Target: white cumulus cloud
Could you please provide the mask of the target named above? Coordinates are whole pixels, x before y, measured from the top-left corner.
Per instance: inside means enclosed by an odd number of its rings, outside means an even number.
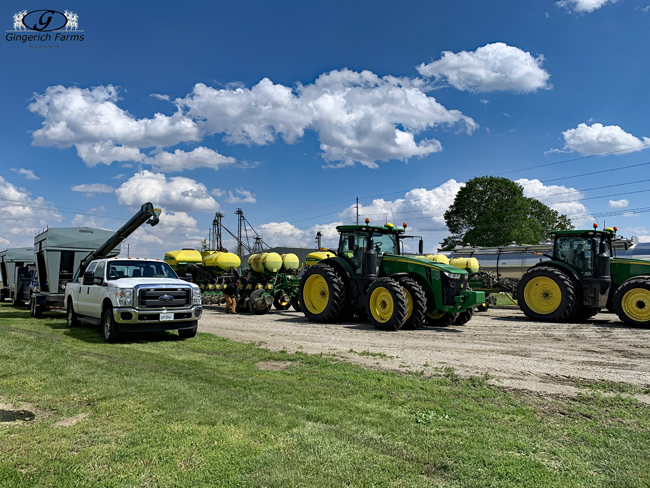
[[[621,154],[639,151],[650,147],[650,138],[646,137],[640,139],[624,131],[621,127],[613,125],[609,126],[604,126],[598,122],[590,126],[584,123],[580,123],[577,128],[567,130],[562,133],[565,141],[565,145],[562,151],[567,152],[577,152],[583,155],[597,155],[615,152]],[[558,152],[558,150],[553,150],[550,152]]]
[[[623,199],[619,200],[609,200],[609,206],[612,208],[625,208],[629,205],[629,201],[626,199]]]
[[[219,197],[225,197],[225,201],[230,204],[245,203],[256,203],[257,201],[254,194],[249,191],[242,188],[235,189],[235,193],[239,194],[241,196],[235,196],[231,190],[227,191],[220,189],[215,189],[211,191],[212,195]]]
[[[565,8],[570,11],[573,11],[579,13],[590,13],[600,8],[608,3],[616,3],[618,0],[561,0],[556,2],[556,6]]]
[[[181,172],[186,169],[191,170],[201,167],[207,167],[217,170],[223,166],[231,165],[237,162],[236,158],[223,156],[216,151],[205,147],[200,146],[189,152],[177,149],[173,153],[164,151],[159,152],[151,157],[146,158],[143,162],[152,166],[154,170],[165,172]]]
[[[515,181],[524,187],[524,196],[537,199],[549,207],[557,211],[561,214],[566,214],[572,221],[572,223],[578,227],[590,226],[592,218],[589,211],[584,204],[579,201],[584,198],[584,194],[574,188],[560,185],[544,185],[540,180],[536,179],[531,180],[523,178]]]
[[[158,204],[170,211],[175,212],[202,211],[216,211],[220,208],[218,203],[211,197],[205,185],[194,180],[180,176],[168,178],[164,174],[143,170],[132,177],[115,190],[117,201],[122,205],[137,207],[148,201]]]
[[[196,141],[200,139],[198,127],[195,122],[178,111],[171,116],[157,113],[151,118],[138,119],[117,105],[119,100],[118,89],[110,85],[84,89],[76,87],[65,87],[59,85],[47,87],[44,94],[35,94],[33,102],[28,106],[29,110],[43,117],[42,127],[33,133],[33,144],[41,146],[54,146],[62,148],[75,146],[79,155],[90,167],[100,163],[109,164],[113,161],[139,161],[143,158],[138,148],[172,146],[181,142]]]
[[[35,180],[39,180],[40,178],[35,175],[33,170],[31,170],[23,168],[16,169],[11,167],[11,171],[17,172],[19,174],[24,175],[26,179]]]
[[[419,65],[417,69],[421,75],[428,77],[436,77],[437,81],[445,81],[456,89],[474,92],[511,91],[518,93],[530,93],[538,90],[551,88],[549,82],[550,74],[541,67],[545,58],[541,55],[534,57],[528,52],[501,42],[484,45],[471,52],[463,51],[456,53],[449,51],[443,51],[441,59],[432,62]]]
[[[0,204],[2,208],[0,215],[0,229],[2,229],[0,247],[28,247],[33,245],[35,235],[49,225],[63,221],[63,217],[52,203],[45,201],[43,197],[31,198],[29,192],[24,188],[17,187],[0,176]]]
[[[83,192],[88,194],[99,193],[113,193],[116,189],[106,184],[98,183],[91,184],[84,184],[72,186],[70,190],[78,192]]]

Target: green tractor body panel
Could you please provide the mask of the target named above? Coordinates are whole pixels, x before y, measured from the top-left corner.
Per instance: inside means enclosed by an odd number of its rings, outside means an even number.
[[[650,262],[636,259],[631,259],[615,258],[611,260],[610,270],[613,288],[617,288],[620,286],[626,281],[631,278],[644,275],[650,276]]]
[[[416,281],[423,287],[430,304],[428,313],[433,314],[439,312],[457,313],[471,307],[482,304],[485,300],[485,293],[481,291],[473,291],[469,289],[467,271],[449,265],[415,257],[400,255],[385,254],[381,260],[380,269],[380,275],[388,276],[405,273],[412,277],[417,277]],[[445,281],[453,281],[450,279],[444,280],[440,274],[444,272],[455,277],[454,281],[458,281],[461,289],[460,294],[453,297],[445,297],[446,292]]]

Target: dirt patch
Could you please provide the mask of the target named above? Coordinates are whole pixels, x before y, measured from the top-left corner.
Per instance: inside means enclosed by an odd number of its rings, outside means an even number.
[[[41,409],[32,404],[26,403],[15,405],[3,402],[3,398],[0,396],[0,426],[9,426],[26,425],[33,422],[42,420],[53,415],[53,412]]]
[[[414,371],[432,374],[451,366],[460,376],[490,376],[490,383],[498,386],[541,393],[546,396],[574,395],[583,390],[575,383],[605,381],[627,383],[643,389],[650,385],[650,349],[641,346],[650,344],[650,329],[628,328],[613,314],[602,313],[583,323],[555,324],[530,321],[517,309],[495,309],[477,314],[467,325],[390,332],[378,331],[368,323],[354,322],[323,324],[308,322],[302,313],[273,311],[263,316],[244,314],[234,317],[224,314],[221,306],[204,307],[204,314],[199,324],[199,331],[211,333],[237,341],[256,344],[274,351],[303,352],[313,354],[335,355],[342,359],[369,367],[399,371]],[[648,394],[633,395],[641,401],[648,402]],[[355,351],[368,351],[369,356],[348,353],[351,349]]]
[[[256,364],[256,367],[260,370],[266,371],[269,370],[274,371],[278,371],[283,370],[289,366],[294,363],[287,361],[261,361]]]
[[[62,419],[53,424],[54,427],[67,427],[75,425],[83,420],[89,416],[88,412],[87,413],[79,414],[72,417]]]

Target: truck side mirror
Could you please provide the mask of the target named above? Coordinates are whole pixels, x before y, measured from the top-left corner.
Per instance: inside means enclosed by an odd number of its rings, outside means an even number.
[[[93,282],[93,284],[98,285],[102,285],[104,281],[104,278],[100,276],[95,276]]]
[[[92,271],[85,271],[83,277],[83,282],[82,280],[83,285],[90,285],[94,284],[94,275]]]
[[[423,241],[421,238],[419,241],[418,248],[418,252],[419,254],[423,254]]]

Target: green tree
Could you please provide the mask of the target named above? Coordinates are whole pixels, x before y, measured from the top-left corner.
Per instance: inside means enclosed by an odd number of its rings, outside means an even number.
[[[521,185],[506,178],[486,176],[471,179],[458,192],[453,203],[444,215],[446,224],[452,234],[441,243],[443,250],[449,250],[459,244],[486,247],[507,245],[513,242],[518,244],[535,243],[547,238],[552,230],[573,228],[567,216],[559,213],[535,199],[524,197]]]

